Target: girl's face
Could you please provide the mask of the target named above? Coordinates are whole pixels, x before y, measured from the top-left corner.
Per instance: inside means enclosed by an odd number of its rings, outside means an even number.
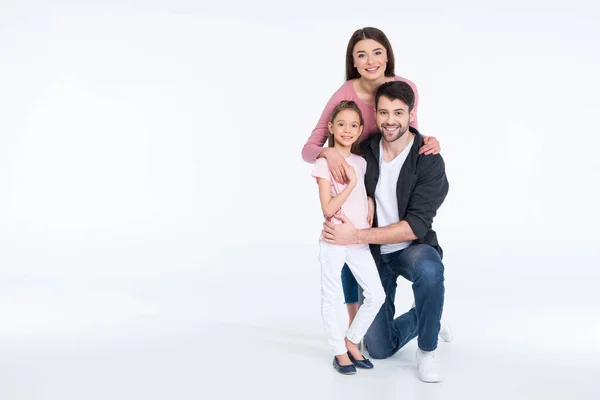
[[[358,140],[364,127],[360,125],[360,119],[358,113],[355,111],[350,109],[346,109],[339,112],[335,117],[333,123],[329,122],[329,132],[333,134],[336,145],[343,147],[351,147],[353,143]]]
[[[354,64],[362,78],[370,80],[376,80],[384,76],[387,65],[387,53],[385,47],[380,43],[372,39],[364,39],[356,43],[353,50],[353,56]]]

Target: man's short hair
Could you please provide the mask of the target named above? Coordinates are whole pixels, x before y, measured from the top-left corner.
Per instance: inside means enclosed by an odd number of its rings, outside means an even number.
[[[376,92],[375,99],[376,108],[378,109],[379,100],[382,96],[387,98],[393,101],[394,100],[399,99],[409,106],[408,107],[409,112],[413,110],[415,99],[415,95],[413,90],[409,84],[403,81],[391,81],[385,83],[380,86]]]

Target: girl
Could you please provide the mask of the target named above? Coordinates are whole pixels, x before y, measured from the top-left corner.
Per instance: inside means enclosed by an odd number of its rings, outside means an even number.
[[[353,100],[357,105],[365,119],[364,124],[364,131],[360,140],[364,140],[378,133],[375,118],[375,107],[374,100],[375,92],[381,84],[393,80],[399,80],[407,82],[412,88],[415,94],[415,114],[414,121],[409,124],[418,129],[417,118],[418,96],[415,84],[407,79],[395,75],[395,59],[389,40],[381,30],[371,27],[365,27],[354,32],[349,41],[346,53],[346,81],[333,95],[327,104],[318,123],[305,144],[302,151],[302,157],[306,162],[313,163],[324,158],[335,180],[339,183],[348,183],[346,172],[347,162],[343,156],[332,147],[322,147],[327,139],[328,133],[328,122],[334,107],[343,100]],[[342,271],[343,291],[351,324],[359,308],[359,284],[346,265]],[[440,150],[439,142],[433,137],[424,137],[424,145],[419,152],[423,154],[437,154]]]
[[[375,263],[367,245],[338,246],[329,244],[321,240],[319,258],[321,265],[321,309],[323,322],[334,356],[333,365],[337,371],[343,374],[354,374],[357,368],[373,368],[373,364],[362,356],[358,346],[385,300],[385,295]],[[356,228],[366,228],[370,225],[374,211],[368,200],[364,183],[364,175],[366,171],[366,161],[358,155],[358,146],[364,123],[359,107],[352,101],[343,101],[334,108],[328,124],[329,136],[329,149],[338,153],[345,161],[343,165],[347,183],[340,183],[335,181],[326,160],[321,158],[316,161],[312,174],[318,182],[321,205],[325,218],[335,223],[341,223],[335,216],[342,213],[355,224]],[[346,263],[363,289],[364,301],[345,334],[336,321],[335,303],[341,284],[341,270]]]

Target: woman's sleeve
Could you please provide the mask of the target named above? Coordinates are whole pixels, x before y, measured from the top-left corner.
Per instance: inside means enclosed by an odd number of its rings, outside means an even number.
[[[343,95],[341,94],[341,90],[338,90],[330,99],[325,107],[319,120],[316,126],[309,137],[302,150],[302,156],[303,160],[309,163],[315,163],[322,150],[323,146],[327,140],[328,134],[328,123],[334,108],[343,100]]]
[[[413,127],[418,130],[418,113],[419,97],[416,85],[411,81],[409,81],[409,84],[413,90],[415,97],[414,107],[413,108],[415,112],[414,115],[414,119],[409,125]]]

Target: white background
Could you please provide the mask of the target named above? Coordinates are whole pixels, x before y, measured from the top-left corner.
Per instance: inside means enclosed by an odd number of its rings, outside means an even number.
[[[236,2],[137,1],[121,2],[0,2],[0,399],[221,398],[251,394],[268,398],[342,398],[377,394],[381,398],[592,398],[600,393],[593,380],[600,372],[600,335],[598,170],[600,87],[600,10],[590,1],[553,2],[511,1],[485,6],[476,1],[441,2]],[[317,189],[299,153],[331,94],[343,83],[345,47],[354,29],[373,25],[387,33],[396,54],[396,73],[416,82],[420,95],[420,132],[440,139],[451,190],[434,223],[446,255],[446,316],[457,339],[440,347],[448,377],[442,385],[421,385],[414,371],[414,346],[376,365],[376,370],[349,378],[338,376],[331,366],[319,315],[319,267],[316,259],[320,222]],[[409,284],[399,282],[398,309],[402,312],[412,302]]]

